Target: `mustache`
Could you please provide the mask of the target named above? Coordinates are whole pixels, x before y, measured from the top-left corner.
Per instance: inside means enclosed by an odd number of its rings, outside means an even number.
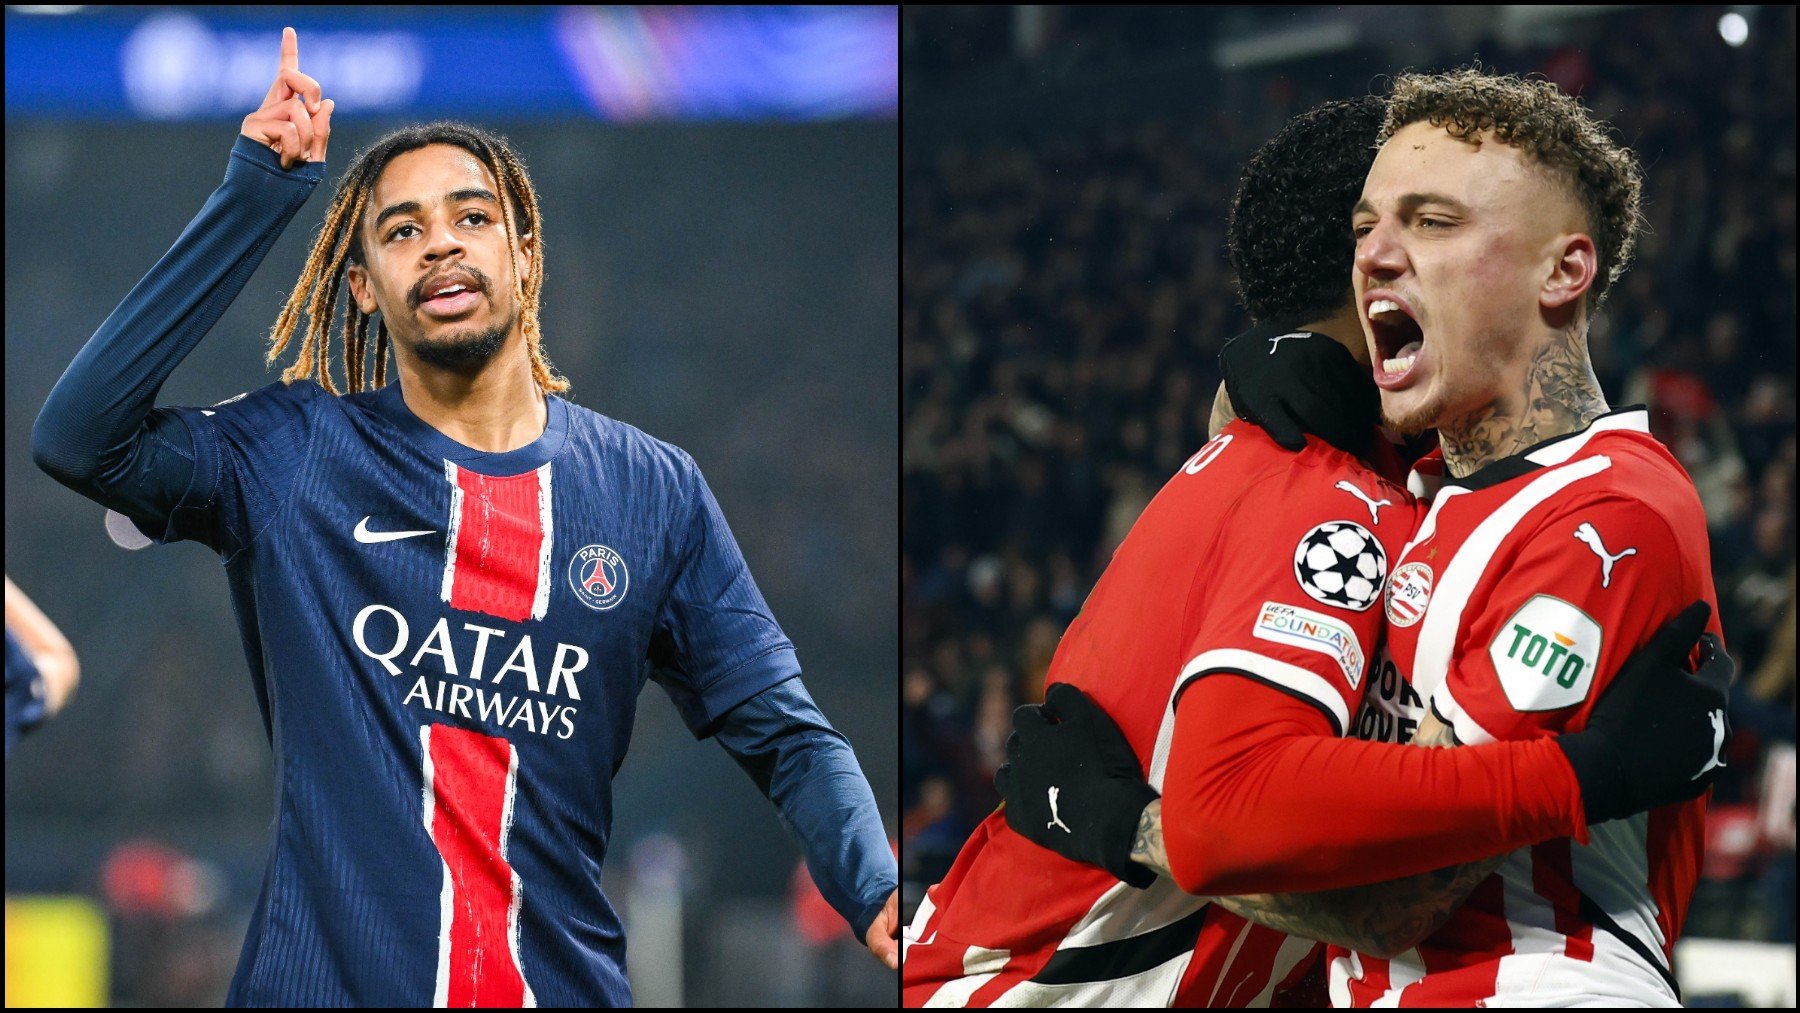
[[[464,265],[454,269],[423,278],[412,286],[408,293],[408,301],[411,308],[417,309],[423,301],[423,293],[425,289],[451,277],[476,291],[485,292],[489,290],[489,279],[481,270],[472,266]]]

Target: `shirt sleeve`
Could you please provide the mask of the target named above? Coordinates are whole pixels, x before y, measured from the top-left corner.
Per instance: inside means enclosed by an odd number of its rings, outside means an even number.
[[[777,624],[754,581],[718,505],[697,466],[683,454],[683,463],[691,478],[691,512],[685,531],[679,573],[659,613],[650,648],[652,676],[667,692],[697,739],[712,734],[721,718],[734,707],[767,688],[800,674],[794,649]]]
[[[1579,788],[1562,752],[1549,738],[1445,750],[1339,738],[1316,708],[1277,688],[1243,679],[1206,679],[1189,690],[1178,703],[1174,743],[1164,784],[1162,818],[1171,875],[1189,893],[1213,895],[1324,890],[1402,877],[1482,858],[1576,832]]]
[[[1713,600],[1709,579],[1685,558],[1670,523],[1644,502],[1608,492],[1591,494],[1556,510],[1520,545],[1513,559],[1491,569],[1500,575],[1470,607],[1472,618],[1458,641],[1447,676],[1431,693],[1431,706],[1454,730],[1463,744],[1540,737],[1583,728],[1595,702],[1626,659],[1662,625],[1695,599]],[[1720,633],[1716,607],[1707,629]]]
[[[311,380],[290,384],[276,382],[209,408],[158,409],[157,414],[178,419],[190,435],[193,476],[189,486],[159,526],[134,519],[146,534],[164,543],[190,538],[209,546],[228,560],[248,546],[285,506],[310,454],[313,412],[319,401],[333,397]]]
[[[324,174],[324,163],[306,163],[284,172],[271,149],[239,136],[231,152],[224,180],[166,253],[136,285],[75,357],[44,403],[32,433],[33,458],[47,473],[94,501],[121,512],[152,533],[166,526],[178,503],[207,490],[196,488],[193,449],[182,421],[176,415],[151,411],[156,395],[171,373],[220,319]]]
[[[1285,489],[1242,497],[1223,526],[1199,592],[1204,601],[1175,690],[1177,698],[1195,678],[1226,672],[1258,682],[1319,709],[1336,735],[1346,734],[1365,690],[1364,676],[1383,628],[1379,593],[1386,580],[1389,554],[1398,552],[1410,530],[1410,504],[1386,507],[1385,528],[1351,495],[1332,485],[1333,471],[1295,468]]]
[[[724,715],[716,739],[778,809],[783,823],[800,841],[809,872],[822,895],[847,922],[860,943],[898,883],[897,864],[887,842],[874,797],[846,738],[830,725],[797,677],[760,692]]]

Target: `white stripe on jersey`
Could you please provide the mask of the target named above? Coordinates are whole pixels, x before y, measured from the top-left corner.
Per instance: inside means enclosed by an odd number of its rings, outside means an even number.
[[[994,1008],[1099,1007],[1143,1008],[1167,1008],[1172,1005],[1182,977],[1193,955],[1191,949],[1157,966],[1130,976],[1098,982],[1085,982],[1054,985],[1025,980],[1007,989],[989,1005]]]
[[[1011,951],[1003,949],[992,949],[976,946],[969,946],[963,958],[965,976],[946,983],[926,1001],[925,1008],[963,1008],[973,994],[999,974],[1011,957]]]
[[[1183,669],[1172,690],[1171,699],[1182,687],[1205,671],[1224,668],[1241,670],[1298,693],[1318,703],[1336,718],[1338,728],[1347,734],[1350,727],[1350,716],[1343,698],[1324,677],[1303,668],[1242,649],[1225,648],[1206,651],[1191,660]],[[1160,781],[1153,785],[1160,790]],[[1159,736],[1159,751],[1162,744]]]
[[[1560,440],[1555,440],[1544,446],[1525,454],[1526,459],[1543,466],[1561,465],[1583,449],[1594,435],[1606,431],[1650,432],[1647,410],[1636,410],[1603,416],[1595,420],[1582,433]]]
[[[450,946],[451,928],[454,918],[454,900],[453,877],[447,862],[440,853],[439,857],[442,873],[440,896],[440,927],[438,935],[438,958],[436,969],[433,1004],[435,1008],[446,1008],[450,961]],[[435,770],[430,743],[432,724],[426,723],[421,726],[423,803],[422,809],[423,823],[427,839],[431,839],[435,814]]]
[[[1490,743],[1498,740],[1474,719],[1453,696],[1449,683],[1442,683],[1430,702],[1430,709],[1436,712],[1456,733],[1458,743],[1462,745],[1473,745]]]
[[[923,934],[931,917],[935,912],[935,905],[928,894],[921,902],[915,913],[915,918],[903,929],[901,941],[901,954],[903,963],[906,950],[915,943],[929,943],[931,938],[924,938]]]
[[[1140,890],[1119,882],[1102,894],[1082,917],[1075,922],[1058,945],[1057,950],[1098,945],[1143,935],[1164,928],[1193,914],[1206,903],[1205,899],[1184,893],[1170,876],[1159,876],[1150,887]]]
[[[1569,465],[1551,469],[1536,477],[1476,526],[1443,570],[1421,623],[1412,666],[1412,685],[1419,697],[1430,700],[1446,677],[1458,634],[1463,626],[1462,618],[1470,597],[1503,542],[1530,511],[1579,480],[1610,469],[1612,460],[1604,455],[1596,455]],[[1446,498],[1440,496],[1427,520],[1434,520],[1436,511]]]
[[[1649,888],[1648,813],[1638,813],[1631,817],[1590,827],[1591,842],[1588,847],[1572,847],[1572,872],[1575,887],[1609,915],[1621,931],[1631,934],[1658,958],[1664,953],[1666,940],[1657,919],[1659,908]],[[1643,968],[1648,979],[1661,985],[1663,978],[1655,971],[1670,971],[1666,961],[1660,960],[1655,968]],[[1627,962],[1643,967],[1642,956],[1626,948],[1622,952]],[[1594,935],[1597,944],[1600,937],[1611,933],[1597,929]]]
[[[1120,941],[1154,932],[1190,916],[1208,901],[1185,893],[1170,877],[1160,877],[1148,888],[1140,891],[1121,882],[1102,894],[1056,945],[1054,952]],[[1169,1005],[1195,952],[1191,947],[1162,964],[1130,976],[1099,981],[1051,985],[1022,980],[987,1004],[994,1007],[1021,1006]],[[964,977],[943,983],[924,1005],[928,1007],[959,1008],[966,1006],[972,996],[1002,972],[1013,951],[971,946],[963,958]],[[922,938],[935,907],[927,897],[902,937],[902,956],[911,945],[938,945],[938,932]]]
[[[1314,940],[1288,936],[1284,937],[1273,959],[1271,969],[1259,992],[1246,998],[1236,991],[1252,979],[1233,973],[1234,965],[1242,945],[1256,929],[1256,925],[1247,922],[1235,938],[1215,981],[1214,989],[1206,1003],[1206,1008],[1269,1008],[1276,990],[1301,961],[1312,953],[1317,945]],[[1229,981],[1233,983],[1233,991],[1221,995],[1219,990]]]
[[[445,562],[440,591],[441,601],[448,604],[451,600],[454,583],[455,567],[464,496],[457,479],[457,466],[452,462],[445,460],[445,476],[451,491],[447,536],[445,542]]]
[[[1492,994],[1506,1004],[1528,1003],[1538,1007],[1680,1007],[1661,976],[1645,965],[1643,959],[1609,931],[1595,926],[1589,935],[1594,950],[1591,961],[1566,956],[1567,937],[1555,928],[1553,907],[1531,888],[1533,871],[1530,847],[1511,853],[1496,873],[1502,877],[1504,910],[1514,952],[1498,958]],[[1649,874],[1641,859],[1644,849],[1642,834],[1647,816],[1642,815],[1592,828],[1597,841],[1602,830],[1611,831],[1617,842],[1636,849],[1643,875]],[[1584,883],[1579,866],[1596,867],[1605,861],[1587,849],[1571,846],[1577,868],[1576,885],[1586,893],[1590,884]],[[1612,899],[1588,895],[1629,930],[1632,904],[1612,908]],[[1634,845],[1626,840],[1635,832],[1638,836]],[[1646,902],[1648,888],[1639,888]]]
[[[554,529],[552,489],[552,462],[547,462],[538,469],[538,501],[540,529],[540,542],[538,563],[537,584],[531,615],[532,619],[543,619],[547,611],[548,598],[552,584],[550,567],[554,540]]]

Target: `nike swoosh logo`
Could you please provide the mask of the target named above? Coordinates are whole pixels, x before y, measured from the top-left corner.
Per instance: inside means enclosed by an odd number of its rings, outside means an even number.
[[[357,542],[368,544],[385,542],[436,533],[434,530],[381,532],[371,532],[367,526],[370,518],[365,516],[359,523],[354,531],[354,536]]]

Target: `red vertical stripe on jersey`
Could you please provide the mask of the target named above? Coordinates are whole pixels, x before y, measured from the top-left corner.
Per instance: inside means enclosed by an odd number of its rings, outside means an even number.
[[[455,480],[462,494],[455,546],[453,582],[449,602],[452,607],[521,622],[531,616],[541,574],[540,557],[544,535],[539,496],[539,472],[533,471],[510,477],[490,477],[457,467]]]
[[[1226,955],[1228,963],[1223,966],[1209,1004],[1224,1008],[1245,1008],[1270,985],[1277,954],[1287,935],[1247,922],[1241,931],[1241,936]]]
[[[1645,839],[1649,867],[1648,888],[1657,910],[1656,919],[1662,931],[1664,955],[1672,961],[1672,949],[1680,935],[1701,868],[1704,850],[1704,812],[1713,795],[1711,788],[1700,799],[1652,810],[1648,815]]]
[[[1571,841],[1565,838],[1544,842],[1532,847],[1532,885],[1535,892],[1553,907],[1554,929],[1565,936],[1565,954],[1572,959],[1591,962],[1594,954],[1593,927],[1578,916],[1580,899],[1573,877]]]
[[[1364,972],[1359,979],[1352,979],[1350,983],[1350,1006],[1355,1007],[1366,1007],[1387,992],[1391,984],[1389,972],[1389,960],[1359,954],[1359,960]]]
[[[519,1007],[525,1004],[526,986],[512,947],[509,922],[515,898],[514,876],[505,856],[513,778],[512,745],[507,740],[444,725],[431,725],[428,736],[431,806],[430,833],[448,870],[448,905],[447,946],[440,940],[439,992],[448,1008],[489,1007]]]

